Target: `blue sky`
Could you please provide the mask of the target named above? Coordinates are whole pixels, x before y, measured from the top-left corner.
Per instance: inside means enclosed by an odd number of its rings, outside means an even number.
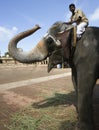
[[[41,29],[37,31],[34,35],[31,36],[26,38],[19,43],[21,44],[18,44],[18,47],[23,48],[23,50],[27,51],[33,48],[42,37],[47,31],[52,24],[57,21],[68,21],[71,14],[68,8],[69,4],[74,3],[76,6],[76,8],[82,9],[85,13],[89,20],[90,26],[98,26],[99,28],[99,1],[93,0],[0,0],[0,55],[4,55],[4,53],[8,51],[8,44],[11,38],[18,33],[25,30],[32,28],[35,24],[39,24],[41,27]]]

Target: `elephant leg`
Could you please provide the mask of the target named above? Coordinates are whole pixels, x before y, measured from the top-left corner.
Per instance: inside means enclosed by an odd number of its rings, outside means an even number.
[[[72,80],[75,91],[76,95],[76,104],[75,105],[77,113],[78,113],[77,102],[78,98],[78,94],[77,83],[77,72],[75,67],[73,67],[72,70]]]
[[[78,72],[78,77],[77,81],[78,79],[77,83],[78,81],[77,87],[78,85],[78,105],[77,103],[78,107],[78,122],[75,130],[95,130],[94,127],[93,111],[93,106],[92,108],[93,104],[92,100],[93,96],[93,89],[95,85],[96,81],[95,77],[94,72],[85,73],[88,71],[84,72],[84,70],[82,70]],[[87,75],[84,75],[85,74]]]

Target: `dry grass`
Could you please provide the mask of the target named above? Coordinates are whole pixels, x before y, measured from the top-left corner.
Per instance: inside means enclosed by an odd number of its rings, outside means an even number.
[[[72,92],[67,94],[61,93],[57,93],[53,94],[53,96],[47,98],[39,102],[35,103],[28,107],[27,107],[19,112],[13,115],[11,119],[11,122],[8,127],[9,130],[74,130],[74,128],[76,121],[76,113],[75,108],[73,104],[74,104],[74,92]]]

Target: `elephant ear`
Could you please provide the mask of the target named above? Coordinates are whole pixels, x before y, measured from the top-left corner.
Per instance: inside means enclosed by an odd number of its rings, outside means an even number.
[[[57,35],[57,39],[62,43],[60,44],[64,47],[68,42],[70,33],[70,30],[65,30],[61,32],[60,31]]]
[[[70,37],[70,33],[73,28],[73,26],[69,25],[68,24],[68,28],[65,28],[64,25],[59,33],[58,31],[57,37],[58,41],[59,39],[63,47],[67,44],[68,44],[68,41]]]

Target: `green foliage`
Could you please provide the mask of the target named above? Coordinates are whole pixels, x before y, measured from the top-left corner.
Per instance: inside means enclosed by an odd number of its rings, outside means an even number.
[[[9,52],[5,52],[4,56],[5,54],[5,56],[9,55]]]

